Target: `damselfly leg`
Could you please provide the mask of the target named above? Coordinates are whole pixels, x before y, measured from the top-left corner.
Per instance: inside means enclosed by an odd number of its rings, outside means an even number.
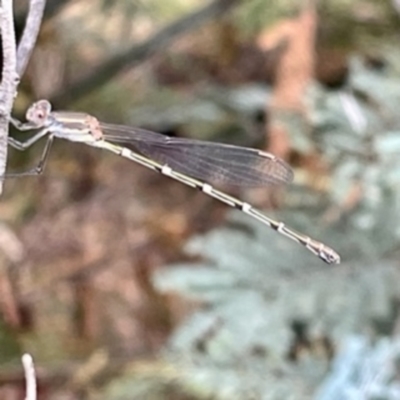
[[[26,171],[16,172],[8,172],[4,175],[0,177],[1,181],[2,180],[10,178],[15,178],[29,176],[34,176],[42,174],[46,165],[47,160],[50,153],[51,147],[53,141],[53,137],[51,134],[47,139],[46,143],[37,166]],[[8,137],[8,144],[12,147],[20,151],[23,151],[29,148],[43,137],[49,133],[49,129],[45,128],[41,128],[36,134],[24,141],[19,141],[11,137]],[[11,122],[18,130],[22,131],[26,131],[31,130],[36,128],[36,126],[29,122],[27,123],[23,123],[13,118],[12,117]]]

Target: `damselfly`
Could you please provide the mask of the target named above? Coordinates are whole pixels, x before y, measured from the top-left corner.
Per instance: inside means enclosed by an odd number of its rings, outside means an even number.
[[[37,167],[21,174],[8,174],[8,176],[35,175],[42,173],[46,163],[52,142],[55,137],[86,144],[95,147],[105,149],[199,190],[212,197],[251,216],[280,233],[299,243],[328,264],[336,264],[340,262],[340,257],[334,250],[320,242],[301,234],[270,218],[247,203],[214,188],[208,182],[214,181],[226,184],[247,187],[270,184],[289,183],[293,177],[293,171],[284,161],[269,153],[254,149],[225,144],[179,138],[173,138],[150,131],[133,127],[101,123],[96,118],[84,113],[68,112],[52,112],[50,103],[46,100],[41,100],[31,105],[26,114],[26,124],[11,118],[14,126],[21,131],[39,129],[37,133],[28,140],[21,142],[9,137],[9,144],[18,150],[24,150],[41,138],[48,134],[47,141]],[[133,145],[138,152],[133,151],[116,143],[125,143]]]

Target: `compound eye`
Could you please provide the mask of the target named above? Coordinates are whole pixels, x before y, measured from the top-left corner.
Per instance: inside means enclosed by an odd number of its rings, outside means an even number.
[[[38,110],[36,114],[36,117],[39,119],[43,120],[45,115],[44,116],[44,112],[42,110]]]
[[[49,102],[45,100],[42,100],[38,102],[33,104],[28,110],[26,114],[26,119],[39,127],[39,126],[43,125],[51,111],[51,107]]]
[[[27,119],[30,120],[34,121],[39,120],[43,120],[43,118],[44,116],[42,111],[41,110],[33,109],[27,113]]]

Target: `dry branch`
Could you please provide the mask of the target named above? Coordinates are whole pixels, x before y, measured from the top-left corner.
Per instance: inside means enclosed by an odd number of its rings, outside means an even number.
[[[1,5],[1,31],[3,56],[2,79],[0,87],[0,176],[5,174],[7,155],[7,143],[9,118],[13,104],[13,101],[16,95],[17,86],[19,78],[16,71],[17,62],[16,57],[16,43],[14,25],[13,4],[13,0],[2,0]],[[2,191],[3,184],[0,181],[0,195]]]
[[[22,357],[22,361],[24,369],[26,385],[26,393],[25,400],[36,400],[37,396],[37,387],[36,378],[33,360],[31,355],[29,354],[24,354]]]
[[[1,5],[1,13],[0,17],[3,54],[2,81],[0,87],[0,176],[4,176],[6,168],[7,154],[7,143],[9,119],[13,105],[14,99],[17,94],[17,87],[21,76],[25,69],[37,38],[42,18],[46,0],[31,0],[28,15],[21,42],[18,48],[18,56],[17,53],[14,23],[13,0],[2,0]],[[0,183],[0,195],[2,191],[2,180]]]

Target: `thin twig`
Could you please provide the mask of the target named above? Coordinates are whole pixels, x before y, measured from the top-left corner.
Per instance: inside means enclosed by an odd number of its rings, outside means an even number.
[[[22,37],[18,46],[17,55],[17,72],[21,77],[24,72],[28,63],[29,59],[34,47],[39,31],[41,23],[46,2],[46,0],[31,0],[25,26]]]
[[[26,385],[26,393],[25,400],[36,400],[37,394],[37,389],[36,378],[33,360],[31,355],[29,354],[24,354],[22,357],[22,361],[24,369]]]
[[[89,93],[108,81],[124,69],[143,62],[148,59],[158,51],[162,50],[169,46],[173,40],[185,33],[194,30],[206,21],[216,18],[224,14],[235,5],[241,2],[241,0],[215,0],[202,8],[172,23],[158,32],[145,42],[139,45],[135,45],[124,53],[106,61],[98,67],[91,70],[90,74],[65,88],[59,93],[57,93],[48,100],[57,107],[62,107]]]
[[[18,82],[18,76],[16,72],[16,44],[13,15],[13,0],[2,0],[1,5],[1,29],[3,56],[2,81],[0,87],[0,176],[5,174],[7,155],[7,144],[9,117],[11,112]],[[2,182],[0,182],[0,195],[2,191]]]

